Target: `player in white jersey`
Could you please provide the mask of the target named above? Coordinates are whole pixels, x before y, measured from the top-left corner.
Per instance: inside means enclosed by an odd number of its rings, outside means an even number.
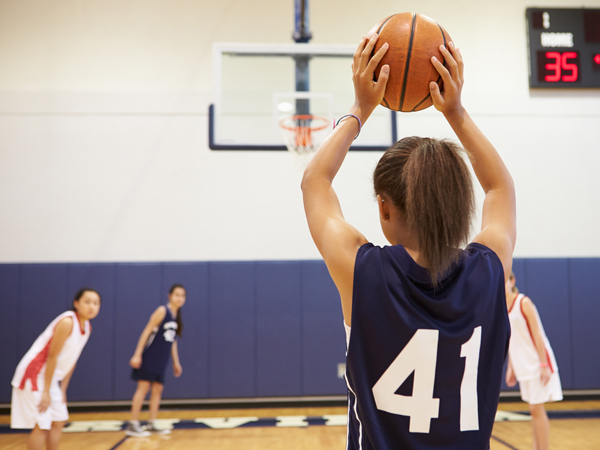
[[[100,295],[93,289],[85,288],[78,291],[73,301],[73,310],[65,312],[54,319],[36,340],[17,366],[12,382],[11,417],[11,428],[32,429],[28,444],[28,449],[43,449],[44,443],[49,450],[58,449],[63,427],[68,419],[68,412],[66,404],[66,391],[77,361],[89,337],[91,330],[90,320],[96,317],[99,311],[101,300]]]
[[[510,387],[515,386],[518,380],[522,399],[529,404],[532,421],[534,450],[547,450],[549,446],[549,421],[544,406],[545,402],[563,400],[562,391],[558,369],[554,355],[536,308],[530,298],[518,292],[515,276],[512,272],[506,286],[506,295],[511,331],[508,363],[506,375],[506,384]]]

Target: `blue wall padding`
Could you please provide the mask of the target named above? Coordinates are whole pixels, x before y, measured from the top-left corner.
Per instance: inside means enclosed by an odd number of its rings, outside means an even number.
[[[208,378],[209,374],[208,357],[209,327],[208,300],[208,263],[167,263],[163,265],[163,281],[161,291],[166,302],[168,289],[175,283],[184,285],[186,289],[186,302],[181,311],[183,324],[183,334],[182,339],[178,340],[178,350],[183,370],[181,377],[177,379],[174,378],[171,363],[167,368],[164,394],[171,398],[206,398],[208,394]]]
[[[161,304],[166,304],[167,296],[165,292],[161,292],[161,264],[116,264],[116,290],[115,294],[116,306],[114,313],[115,334],[112,344],[114,355],[114,386],[113,399],[120,400],[131,399],[136,387],[136,382],[130,379],[131,369],[129,361],[133,354],[142,331],[148,322],[151,315]]]
[[[261,397],[286,396],[298,396],[303,395],[301,373],[302,341],[301,329],[302,309],[300,291],[300,263],[258,262],[256,268],[256,396]]]
[[[600,312],[600,259],[571,259],[570,264],[570,284],[572,332],[573,377],[574,381],[573,385],[577,389],[600,389],[600,328],[599,324]]]
[[[68,390],[68,399],[72,401],[81,401],[93,398],[99,400],[112,400],[114,385],[114,354],[113,337],[115,333],[114,315],[115,307],[115,284],[116,266],[112,264],[78,264],[69,266],[68,273],[68,294],[71,299],[81,287],[89,287],[97,290],[101,296],[101,307],[98,316],[91,322],[92,332],[86,346],[79,359]]]
[[[19,330],[19,324],[18,320],[19,314],[19,265],[8,264],[0,266],[0,337],[1,349],[0,353],[2,360],[0,367],[0,402],[5,402],[10,400],[12,388],[11,387],[11,381],[14,374],[14,370],[22,355],[19,352],[18,338]]]
[[[344,380],[337,377],[337,364],[345,362],[345,356],[346,346],[340,297],[324,263],[320,261],[307,261],[302,263],[302,301],[303,305],[302,318],[304,343],[302,363],[303,379],[303,393],[308,396],[315,395],[334,395],[347,393]]]
[[[256,368],[256,323],[255,319],[256,305],[256,289],[255,264],[242,262],[225,262],[223,263],[212,263],[209,268],[209,364],[210,370],[208,396],[212,398],[226,398],[251,397],[255,395]]]
[[[571,344],[571,331],[569,289],[569,268],[567,259],[527,259],[526,267],[527,291],[521,291],[529,297],[537,308],[544,328],[556,358],[562,385],[564,389],[573,389],[573,374]]]
[[[75,401],[130,400],[137,385],[130,378],[129,362],[141,333],[154,310],[168,300],[168,289],[175,282],[187,287],[187,301],[182,311],[184,324],[183,337],[178,344],[184,374],[178,379],[173,378],[171,364],[167,369],[164,398],[218,398],[337,395],[345,393],[345,382],[337,376],[337,365],[345,361],[345,340],[339,295],[322,261],[249,262],[120,263],[76,264],[0,264],[0,348],[4,363],[0,368],[0,403],[10,403],[10,382],[16,365],[33,341],[52,319],[70,307],[74,293],[82,286],[97,288],[103,299],[100,315],[92,322],[92,336],[80,359],[69,388],[69,399]],[[600,389],[600,328],[597,324],[600,313],[600,259],[558,259],[516,259],[513,266],[519,289],[532,298],[538,309],[549,339],[555,350],[564,389]]]
[[[25,354],[39,335],[55,317],[71,307],[70,300],[73,294],[67,293],[67,264],[31,264],[21,266],[19,290],[20,309],[18,349],[19,359]]]

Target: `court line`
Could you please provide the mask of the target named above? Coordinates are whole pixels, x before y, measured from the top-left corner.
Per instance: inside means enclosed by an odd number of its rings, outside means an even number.
[[[504,445],[512,450],[520,450],[515,447],[512,446],[506,442],[500,439],[493,435],[491,435],[491,438]]]
[[[114,450],[118,448],[124,441],[128,439],[129,436],[127,435],[123,438],[112,447],[108,450]]]

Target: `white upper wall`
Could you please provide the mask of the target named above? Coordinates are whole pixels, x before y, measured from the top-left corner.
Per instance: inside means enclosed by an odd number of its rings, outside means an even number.
[[[293,0],[156,1],[4,0],[0,4],[0,160],[0,262],[125,261],[299,259],[319,259],[305,224],[299,187],[301,173],[289,154],[282,152],[216,152],[209,150],[207,108],[212,99],[212,42],[290,43],[293,26]],[[467,65],[463,103],[506,160],[517,186],[519,234],[515,257],[600,256],[600,177],[596,176],[600,163],[600,90],[562,91],[531,91],[528,87],[525,9],[532,4],[517,0],[499,2],[425,0],[402,2],[402,10],[421,12],[441,22],[461,49]],[[400,10],[396,1],[311,0],[310,27],[316,44],[355,44],[378,20]],[[369,178],[380,154],[350,153],[335,183],[347,219],[375,243],[384,244]],[[440,115],[432,109],[399,116],[399,136],[417,134],[438,137],[455,137]],[[543,7],[600,7],[600,1],[547,1]]]

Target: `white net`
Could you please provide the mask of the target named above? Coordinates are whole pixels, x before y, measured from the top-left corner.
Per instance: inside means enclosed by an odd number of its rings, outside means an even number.
[[[285,143],[289,151],[295,154],[305,156],[314,153],[320,146],[328,134],[328,128],[330,123],[328,119],[311,115],[294,115],[280,120],[279,124],[284,138]]]

